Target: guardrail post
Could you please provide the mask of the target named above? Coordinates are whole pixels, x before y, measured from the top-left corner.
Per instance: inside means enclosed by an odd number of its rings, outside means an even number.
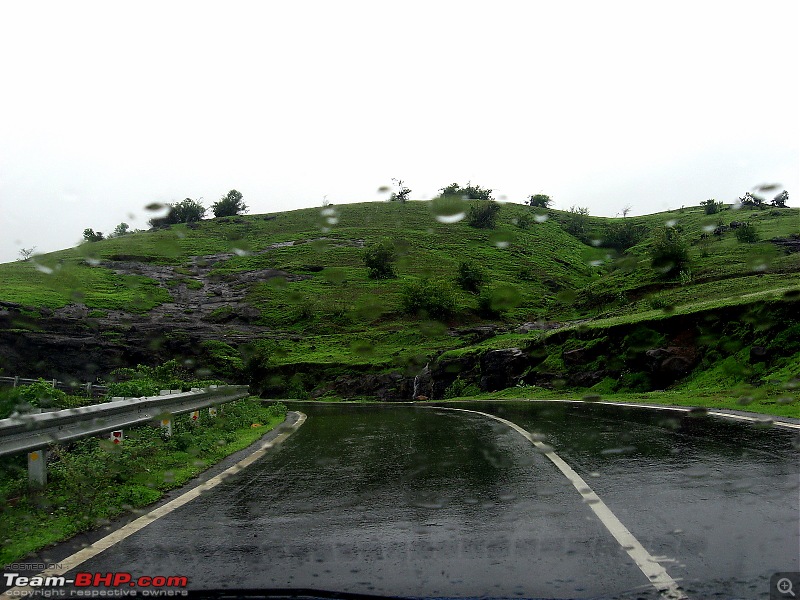
[[[15,376],[14,379],[13,388],[14,388],[18,387],[19,383],[19,376]]]
[[[189,416],[190,420],[191,423],[196,424],[199,420],[199,410],[195,410],[197,411],[192,411]]]
[[[45,488],[47,481],[47,467],[46,469],[48,450],[44,449],[38,449],[28,453],[28,472],[29,486],[32,488]]]
[[[215,407],[209,407],[208,409],[208,413],[211,418],[212,416],[212,418],[217,416],[217,408]]]
[[[171,418],[162,418],[160,422],[163,436],[169,438],[172,436],[172,422]]]

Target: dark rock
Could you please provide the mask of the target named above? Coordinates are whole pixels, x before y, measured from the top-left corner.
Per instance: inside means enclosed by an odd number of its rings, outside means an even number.
[[[771,355],[770,349],[766,347],[762,346],[751,346],[749,353],[749,359],[750,363],[769,362]]]
[[[578,387],[591,387],[604,379],[608,374],[608,370],[600,369],[602,370],[586,371],[581,371],[570,375],[568,381],[570,385]]]
[[[744,223],[742,222],[736,221],[732,221],[729,226],[732,229],[736,229],[744,225]]]
[[[495,391],[511,387],[517,384],[527,365],[526,357],[519,348],[491,350],[482,355],[480,363],[481,372],[480,387],[482,391]]]
[[[699,355],[696,348],[689,346],[669,346],[671,347],[650,349],[645,352],[648,370],[655,385],[662,386],[668,385],[688,375],[699,362]]]
[[[562,359],[565,365],[569,367],[585,364],[588,360],[588,352],[586,348],[580,348],[568,351],[567,351],[562,354]]]

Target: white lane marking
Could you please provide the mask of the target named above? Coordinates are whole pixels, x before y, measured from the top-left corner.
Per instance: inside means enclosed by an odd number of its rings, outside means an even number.
[[[76,553],[58,562],[58,567],[51,567],[34,576],[44,578],[63,575],[162,517],[193,500],[201,494],[219,485],[223,480],[248,466],[266,454],[272,447],[280,444],[299,428],[307,418],[304,413],[295,411],[299,419],[286,431],[266,442],[257,450],[240,461],[203,483],[165,504],[132,521]],[[18,598],[24,595],[30,595],[34,588],[27,586],[19,586],[5,591],[0,598]]]
[[[534,438],[531,433],[512,422],[491,414],[472,410],[442,407],[435,407],[439,410],[458,411],[482,415],[503,423],[519,433],[535,446],[561,471],[581,495],[586,503],[616,540],[629,555],[652,584],[664,598],[671,600],[689,600],[660,563],[642,545],[582,478],[559,456],[548,446]]]
[[[625,402],[595,401],[568,399],[542,399],[520,398],[501,398],[490,400],[485,402],[514,402],[545,403],[549,402],[583,404],[600,404],[610,406],[618,406],[680,412],[688,413],[694,410],[706,411],[708,415],[747,421],[759,424],[782,427],[800,430],[800,424],[778,420],[781,417],[765,414],[754,417],[709,409],[705,407],[691,407],[668,405],[642,404]],[[482,401],[470,400],[458,400],[454,401],[443,401],[455,403],[473,403]]]

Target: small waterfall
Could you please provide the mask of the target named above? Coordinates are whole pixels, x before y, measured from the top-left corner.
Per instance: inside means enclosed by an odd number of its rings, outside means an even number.
[[[426,364],[422,371],[414,377],[413,385],[412,400],[416,400],[419,395],[420,379],[423,375],[424,376],[430,372],[429,367],[429,363]]]

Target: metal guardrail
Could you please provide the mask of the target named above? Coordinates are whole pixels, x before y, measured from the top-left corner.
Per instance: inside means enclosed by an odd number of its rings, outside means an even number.
[[[45,448],[54,443],[65,442],[161,419],[166,415],[182,414],[249,396],[248,386],[213,386],[208,389],[153,397],[114,400],[110,402],[84,407],[42,413],[21,415],[0,420],[0,456],[32,451]]]
[[[91,382],[83,383],[79,383],[75,382],[71,383],[63,382],[56,379],[38,379],[22,378],[18,376],[11,377],[5,376],[0,376],[0,386],[10,386],[15,388],[21,385],[36,383],[41,380],[51,384],[55,388],[72,394],[83,393],[90,395],[102,395],[107,391],[107,386],[95,384]]]

